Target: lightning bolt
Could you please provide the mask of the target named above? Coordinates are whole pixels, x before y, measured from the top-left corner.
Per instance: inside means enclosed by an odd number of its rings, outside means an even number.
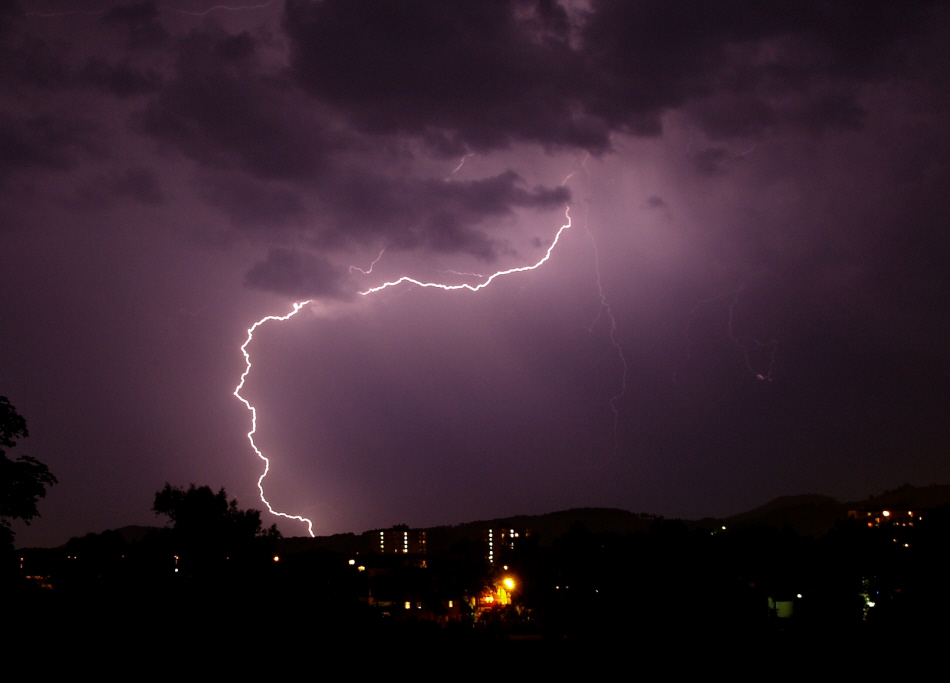
[[[269,472],[270,461],[257,446],[254,439],[257,427],[257,410],[241,393],[252,367],[248,346],[253,341],[254,333],[260,326],[271,321],[283,322],[288,320],[306,306],[312,303],[312,300],[293,303],[293,310],[283,316],[269,315],[255,322],[248,330],[247,338],[240,348],[245,360],[246,366],[233,395],[240,400],[251,413],[251,428],[247,435],[250,444],[255,453],[265,464],[264,470],[257,481],[261,499],[271,514],[307,524],[309,535],[314,538],[312,521],[305,517],[276,511],[266,498],[263,487],[263,482]],[[570,206],[565,209],[566,224],[561,226],[544,255],[539,261],[532,265],[513,268],[497,272],[487,278],[485,282],[473,286],[468,284],[456,285],[447,285],[439,283],[424,282],[405,276],[361,292],[365,296],[407,282],[422,287],[439,288],[447,291],[465,289],[474,292],[484,288],[497,278],[507,275],[535,270],[548,261],[563,232],[571,227]],[[374,264],[383,256],[381,251]],[[356,268],[362,272],[370,272]]]
[[[473,286],[469,284],[449,285],[431,282],[423,282],[407,276],[400,277],[396,280],[388,282],[358,293],[364,296],[404,283],[408,283],[425,288],[436,288],[448,291],[460,290],[464,289],[474,292],[481,290],[491,284],[495,279],[510,274],[535,270],[548,261],[563,232],[571,227],[570,207],[567,207],[565,213],[567,223],[559,229],[543,257],[536,263],[532,265],[513,268],[496,272],[490,276],[483,282]]]
[[[241,347],[241,351],[245,359],[246,367],[233,394],[247,407],[251,414],[251,430],[246,434],[253,450],[264,463],[264,470],[257,481],[261,499],[271,514],[306,523],[309,535],[314,537],[312,520],[304,517],[276,511],[265,497],[263,486],[263,481],[270,470],[270,461],[257,446],[254,439],[257,427],[257,415],[256,408],[245,398],[240,393],[252,366],[250,356],[247,348],[253,339],[254,332],[263,324],[270,321],[286,321],[295,315],[305,306],[311,303],[311,300],[293,303],[293,310],[288,314],[281,316],[271,315],[263,318],[253,324],[248,330],[247,339]]]

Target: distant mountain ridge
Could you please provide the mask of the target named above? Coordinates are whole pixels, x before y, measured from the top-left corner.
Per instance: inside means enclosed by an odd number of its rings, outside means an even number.
[[[685,520],[690,527],[697,528],[724,525],[728,527],[762,525],[781,527],[788,526],[798,533],[806,535],[820,535],[832,529],[837,521],[846,519],[850,510],[880,509],[911,510],[927,509],[950,505],[950,485],[933,484],[921,488],[906,484],[898,488],[860,501],[840,502],[833,497],[817,494],[782,496],[752,510],[724,518],[706,518],[702,520]],[[592,533],[612,533],[623,534],[647,531],[650,525],[659,516],[611,508],[576,508],[563,511],[538,515],[521,515],[466,523],[450,527],[435,527],[426,531],[433,532],[444,529],[468,530],[496,528],[530,529],[544,544],[567,532],[578,522]]]
[[[847,517],[848,510],[854,508],[842,503],[831,497],[813,494],[794,496],[782,496],[753,510],[728,517],[720,521],[728,528],[758,525],[780,527],[790,527],[799,534],[819,536],[833,528],[836,522]]]
[[[906,485],[863,500],[843,503],[832,497],[818,494],[781,496],[753,510],[724,518],[707,518],[700,520],[684,520],[689,528],[714,528],[723,525],[728,528],[758,526],[788,527],[800,535],[820,536],[833,529],[838,521],[846,519],[850,510],[879,509],[926,509],[950,505],[950,485],[933,485],[922,487]],[[528,530],[540,544],[549,544],[579,524],[592,533],[611,533],[622,535],[648,531],[652,522],[663,517],[646,513],[637,513],[615,508],[575,508],[541,515],[520,515],[425,528],[431,549],[446,549],[464,539],[480,538],[487,529],[512,529],[519,532]],[[355,550],[361,547],[362,534],[341,534],[320,539],[299,539],[301,546],[317,546],[337,550]],[[297,539],[284,539],[286,543]]]
[[[950,504],[950,485],[943,485],[933,484],[923,487],[916,487],[906,484],[892,491],[886,491],[878,496],[870,496],[866,501],[848,504],[854,506],[848,509],[862,509],[862,507],[872,507],[902,509],[926,509],[939,507]]]
[[[723,518],[707,518],[700,520],[684,520],[689,528],[762,526],[789,527],[798,534],[819,536],[831,530],[839,520],[846,519],[850,510],[921,510],[950,505],[950,485],[933,484],[921,488],[907,484],[863,500],[843,503],[830,496],[815,494],[782,496],[750,511]],[[485,529],[513,529],[519,532],[527,530],[542,544],[547,544],[566,533],[579,524],[592,533],[611,533],[622,535],[648,531],[652,523],[661,517],[653,514],[632,512],[622,509],[585,507],[537,515],[520,515],[424,528],[431,547],[447,548],[464,539],[480,538]],[[280,546],[283,552],[298,552],[311,549],[322,548],[336,552],[356,552],[363,549],[365,531],[360,534],[346,533],[314,538],[292,537],[281,539]],[[126,526],[116,530],[128,542],[142,541],[148,533],[161,527]]]
[[[846,518],[850,510],[912,510],[931,509],[950,504],[950,485],[933,484],[925,487],[917,487],[906,484],[892,491],[886,491],[878,496],[872,495],[864,500],[842,503],[831,497],[812,494],[779,497],[754,510],[729,517],[721,521],[727,526],[766,525],[780,527],[788,526],[798,533],[805,535],[821,535],[831,530],[838,521]]]
[[[543,542],[548,542],[566,533],[575,525],[581,524],[591,533],[600,533],[609,532],[622,534],[646,531],[657,516],[645,513],[634,513],[626,510],[614,508],[596,508],[584,507],[537,515],[522,515],[470,522],[450,527],[437,527],[432,530],[448,528],[464,530],[473,529],[528,529]]]

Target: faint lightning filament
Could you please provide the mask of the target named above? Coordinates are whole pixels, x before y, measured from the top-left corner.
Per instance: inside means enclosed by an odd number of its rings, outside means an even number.
[[[752,341],[758,350],[763,351],[767,350],[769,360],[767,372],[759,372],[754,368],[749,347],[741,341],[734,332],[733,324],[734,320],[734,310],[738,302],[739,297],[746,285],[742,284],[736,291],[729,307],[728,326],[728,333],[730,338],[736,346],[742,350],[747,369],[759,380],[773,382],[772,376],[775,363],[775,358],[778,347],[778,341],[774,339],[769,342],[765,343],[753,338]]]
[[[473,277],[484,278],[485,276],[481,274],[472,272],[457,271],[453,270],[445,270],[443,271],[436,271],[442,274],[451,274],[461,276],[469,276]]]
[[[596,282],[600,303],[597,315],[591,325],[590,330],[592,332],[601,314],[605,313],[610,324],[609,340],[615,349],[622,366],[620,389],[610,400],[610,404],[614,419],[614,456],[619,448],[619,410],[617,404],[626,394],[627,384],[628,364],[621,345],[617,338],[618,332],[616,320],[613,314],[612,309],[603,289],[600,268],[598,247],[593,235],[587,225],[585,220],[585,226],[593,248]]]
[[[469,157],[474,156],[474,152],[467,152],[461,159],[459,163],[449,175],[443,180],[448,181],[464,166],[465,162]]]
[[[735,315],[740,296],[745,288],[745,282],[732,292],[723,292],[715,296],[699,300],[692,309],[688,317],[686,327],[686,363],[690,358],[690,328],[694,316],[703,305],[721,301],[731,297],[728,309],[726,328],[726,335],[729,340],[741,353],[747,369],[757,380],[772,382],[779,342],[775,339],[765,342],[749,337],[741,337],[735,333]],[[755,365],[763,365],[761,358],[767,358],[768,364],[767,369],[756,368]],[[755,347],[750,348],[750,342]],[[674,372],[674,381],[677,376]]]
[[[380,252],[376,259],[371,263],[368,269],[363,269],[353,265],[349,266],[349,272],[352,273],[357,271],[365,275],[371,274],[375,266],[381,259],[386,250],[384,247]]]

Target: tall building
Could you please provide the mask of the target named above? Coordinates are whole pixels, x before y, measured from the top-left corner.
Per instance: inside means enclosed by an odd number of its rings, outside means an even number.
[[[396,525],[389,529],[384,529],[367,532],[370,542],[370,551],[385,555],[399,554],[420,555],[426,555],[426,530],[412,529],[405,525]]]
[[[485,530],[488,549],[487,559],[492,563],[507,551],[513,550],[518,542],[529,535],[526,530],[518,530],[510,528],[489,528]]]

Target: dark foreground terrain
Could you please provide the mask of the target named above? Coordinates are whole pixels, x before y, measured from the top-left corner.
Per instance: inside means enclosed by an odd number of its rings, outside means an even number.
[[[813,666],[865,666],[882,659],[925,658],[935,653],[926,643],[946,630],[942,604],[950,543],[950,506],[889,510],[872,498],[860,510],[836,510],[837,519],[815,522],[830,509],[826,499],[804,497],[777,502],[739,519],[688,522],[607,510],[585,510],[427,530],[401,528],[319,539],[282,539],[270,532],[227,544],[166,529],[125,529],[74,539],[63,548],[20,550],[4,581],[4,626],[9,656],[60,667],[70,662],[98,662],[118,666],[170,667],[193,661],[237,670],[265,670],[301,654],[316,668],[341,665],[352,671],[428,667],[452,658],[459,670],[482,667],[492,670],[512,659],[538,667],[590,666],[609,661],[674,670],[713,667],[807,669]],[[385,554],[376,545],[389,536],[405,539],[405,550]],[[896,503],[911,508],[911,489]],[[487,538],[497,547],[489,562]]]

